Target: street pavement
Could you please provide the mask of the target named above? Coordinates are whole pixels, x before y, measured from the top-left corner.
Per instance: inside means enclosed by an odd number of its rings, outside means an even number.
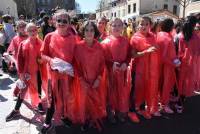
[[[119,123],[112,125],[105,121],[103,130],[100,132],[94,129],[90,129],[85,132],[81,132],[79,126],[72,126],[71,128],[67,128],[61,125],[57,125],[48,134],[82,134],[80,133],[87,134],[95,134],[99,133],[104,134],[200,134],[200,96],[197,96],[190,98],[186,101],[184,113],[180,114],[176,113],[171,115],[164,115],[161,117],[155,117],[150,120],[146,120],[142,118],[140,123],[133,123],[127,120],[126,123]],[[13,99],[12,93],[15,85],[17,78],[11,77],[7,74],[2,75],[4,76],[0,76],[0,134],[38,134],[42,124],[44,120],[44,116],[41,115],[34,111],[34,109],[29,105],[28,101],[23,103],[20,111],[22,115],[19,119],[13,120],[6,123],[5,118],[12,110],[16,102]]]

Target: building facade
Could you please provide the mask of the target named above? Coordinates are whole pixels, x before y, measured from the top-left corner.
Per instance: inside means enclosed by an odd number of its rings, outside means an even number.
[[[75,0],[15,0],[16,4],[17,4],[18,14],[23,14],[29,18],[30,17],[36,16],[38,15],[40,11],[46,11],[48,12],[57,7],[63,8],[67,10],[74,10],[75,8]]]
[[[1,0],[0,9],[0,16],[4,15],[5,14],[9,14],[15,18],[18,18],[17,10],[17,6],[15,2],[12,0]]]
[[[177,1],[173,0],[102,0],[96,13],[97,18],[104,16],[105,16],[110,19],[112,19],[116,17],[118,17],[122,19],[135,18],[141,15],[156,11],[161,10],[167,10],[178,16],[180,11],[179,4]]]
[[[200,0],[191,0],[187,7],[186,6],[185,13],[185,17],[193,14],[200,13]],[[183,17],[183,8],[181,5],[180,10],[181,10],[180,13],[180,17]]]

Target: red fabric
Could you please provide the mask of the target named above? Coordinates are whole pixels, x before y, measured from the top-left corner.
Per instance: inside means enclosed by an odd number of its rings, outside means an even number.
[[[180,95],[190,96],[194,95],[193,91],[195,90],[199,90],[200,88],[200,51],[200,47],[199,43],[200,41],[200,37],[194,33],[191,39],[187,42],[185,41],[183,37],[180,38],[179,45],[179,56],[181,60],[182,63],[179,70],[179,91]]]
[[[40,101],[38,94],[37,74],[37,70],[38,72],[40,70],[40,66],[37,62],[37,60],[40,56],[40,50],[42,43],[43,42],[39,39],[34,39],[34,41],[29,38],[28,39],[22,42],[19,49],[17,64],[18,62],[18,70],[21,78],[23,78],[26,73],[30,75],[30,80],[26,81],[27,87],[26,89],[22,90],[21,91],[21,97],[24,98],[26,94],[27,90],[28,91],[31,98],[31,102],[33,106],[37,106],[37,105]]]
[[[158,84],[160,73],[159,67],[160,61],[159,49],[158,46],[156,44],[156,39],[154,35],[150,33],[145,36],[143,35],[139,32],[138,32],[134,34],[134,35],[131,39],[131,44],[132,48],[139,52],[141,52],[147,49],[152,46],[153,46],[157,47],[158,50],[152,53],[149,53],[142,56],[134,59],[134,63],[135,77],[135,105],[138,109],[142,103],[145,102],[146,102],[149,111],[153,112],[157,111],[158,97]]]
[[[128,40],[125,38],[121,36],[119,37],[108,36],[102,43],[103,48],[104,48],[106,59],[106,63],[108,71],[108,81],[109,79],[108,86],[108,100],[112,110],[122,112],[128,112],[129,108],[129,104],[130,86],[130,81],[128,81],[130,78],[130,74],[126,74],[129,72],[130,72],[128,68],[126,71],[119,70],[113,71],[113,63],[115,62],[119,62],[121,66],[121,64],[126,63],[128,66],[130,61],[129,54],[130,46]]]
[[[169,33],[163,32],[159,32],[157,36],[157,44],[158,44],[160,48],[161,58],[161,77],[160,82],[161,98],[161,102],[163,105],[167,105],[169,103],[170,95],[171,90],[172,92],[173,86],[174,86],[176,82],[175,65],[173,62],[177,57],[176,56],[175,46],[173,40],[173,36]]]
[[[14,37],[11,42],[7,50],[7,52],[12,54],[15,60],[17,61],[18,50],[21,42],[25,40],[26,39],[28,38],[26,37],[17,35],[17,36]]]
[[[55,58],[56,57],[61,59],[72,64],[73,59],[74,55],[74,52],[76,41],[75,37],[71,35],[63,36],[59,35],[56,30],[55,32],[52,33],[47,35],[47,37],[45,37],[45,41],[46,40],[42,47],[41,51],[43,56],[47,56],[51,58]],[[51,79],[52,83],[52,94],[54,98],[56,111],[59,116],[64,115],[64,117],[67,117],[68,113],[68,100],[70,97],[70,89],[72,78],[66,74],[61,74],[56,71],[49,69],[50,72],[49,79]]]
[[[45,93],[46,97],[48,96],[48,77],[50,80],[50,74],[49,67],[48,63],[47,65],[45,61],[41,66],[41,70],[42,82],[42,87]],[[43,43],[43,45],[42,45],[40,50],[42,53],[45,49],[45,46],[48,45],[49,45],[51,39],[51,35],[53,35],[53,32],[49,33],[45,36]]]
[[[105,40],[108,35],[107,36],[106,32],[103,33],[102,32],[99,38],[99,40],[100,42],[104,40],[104,38]]]
[[[80,42],[79,42],[75,50],[76,72],[76,80],[79,80],[76,84],[73,92],[75,97],[74,96],[70,102],[71,102],[73,107],[69,109],[71,109],[71,119],[73,119],[73,122],[78,123],[83,123],[87,120],[91,120],[94,121],[98,119],[100,119],[106,116],[105,101],[105,78],[104,76],[105,62],[103,49],[97,41],[94,42],[93,46],[89,47],[84,40]],[[100,85],[97,89],[92,88],[93,85],[95,81],[100,75],[101,77]]]

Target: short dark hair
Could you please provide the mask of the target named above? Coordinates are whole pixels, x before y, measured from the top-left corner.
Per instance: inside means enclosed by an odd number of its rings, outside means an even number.
[[[2,18],[3,22],[8,23],[8,21],[12,19],[12,17],[10,15],[6,14],[2,16]]]
[[[172,31],[174,24],[173,20],[169,18],[167,18],[162,21],[161,22],[161,31],[168,32]]]
[[[85,37],[85,33],[84,35],[85,30],[88,25],[92,25],[94,29],[94,38],[97,39],[99,37],[100,33],[95,23],[91,21],[86,21],[82,27],[81,26],[80,33],[82,35],[80,35],[83,39]]]

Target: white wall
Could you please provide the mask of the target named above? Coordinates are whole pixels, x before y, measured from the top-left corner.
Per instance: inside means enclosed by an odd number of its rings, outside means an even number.
[[[0,11],[2,11],[4,15],[5,14],[9,14],[14,17],[15,17],[16,20],[18,17],[17,10],[17,6],[15,2],[13,1],[15,0],[0,0]]]
[[[179,3],[174,0],[154,0],[154,5],[153,9],[156,10],[160,10],[164,8],[164,4],[167,4],[168,6],[168,10],[173,13],[173,8],[175,4],[177,7],[177,14],[175,15],[179,16],[180,10]]]
[[[193,2],[188,5],[185,12],[185,17],[191,15],[189,14],[198,13],[200,12],[200,1],[195,1],[197,2]],[[183,16],[183,10],[182,5],[180,11],[180,16],[178,16],[182,18]]]

